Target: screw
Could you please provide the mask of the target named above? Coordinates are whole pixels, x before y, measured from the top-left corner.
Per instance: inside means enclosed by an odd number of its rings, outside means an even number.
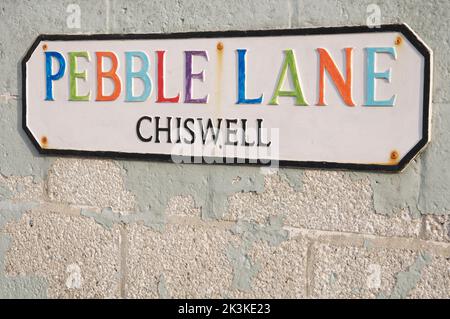
[[[217,50],[221,51],[222,49],[223,51],[224,46],[222,42],[218,42],[217,45]]]
[[[399,36],[398,36],[395,41],[395,45],[400,45],[402,42],[402,38]]]
[[[399,157],[399,153],[396,151],[392,151],[390,155],[390,158],[393,160],[397,160]]]
[[[46,146],[48,142],[48,140],[46,136],[42,136],[44,137],[41,137],[41,144],[44,146]]]
[[[47,44],[44,44],[42,47],[44,51],[46,51],[48,47]]]

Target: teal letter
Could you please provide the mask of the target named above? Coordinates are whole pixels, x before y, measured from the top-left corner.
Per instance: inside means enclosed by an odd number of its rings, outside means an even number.
[[[46,66],[46,96],[45,100],[50,101],[54,101],[53,94],[53,81],[58,80],[64,75],[65,71],[65,60],[62,54],[58,52],[54,51],[45,52]],[[59,68],[57,74],[52,74],[52,57],[59,61]]]
[[[131,52],[125,52],[126,60],[126,97],[125,101],[137,102],[141,102],[146,100],[150,94],[151,90],[151,82],[147,72],[149,68],[149,63],[147,55],[143,52],[137,51],[133,51]],[[133,78],[137,78],[141,79],[144,85],[144,90],[140,96],[133,96]],[[133,57],[139,58],[142,63],[142,68],[138,71],[133,71],[132,63],[133,61]]]
[[[375,72],[375,53],[389,53],[396,60],[396,53],[395,48],[391,47],[379,47],[377,48],[366,48],[366,68],[367,66],[366,75],[366,95],[365,106],[393,106],[396,96],[392,96],[389,100],[375,100],[375,79],[382,79],[386,80],[390,83],[390,70],[383,72]]]

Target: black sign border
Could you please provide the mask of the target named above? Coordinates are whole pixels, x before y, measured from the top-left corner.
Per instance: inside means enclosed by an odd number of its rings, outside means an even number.
[[[22,127],[40,154],[45,155],[110,158],[123,159],[155,160],[159,161],[172,162],[172,156],[167,154],[133,153],[109,151],[89,151],[42,148],[40,144],[27,126],[26,76],[26,64],[41,41],[105,40],[162,39],[216,38],[239,37],[261,37],[272,36],[344,34],[363,33],[396,32],[403,34],[424,58],[424,83],[423,102],[422,139],[397,163],[393,165],[385,164],[370,164],[306,161],[296,161],[282,160],[278,161],[280,167],[340,169],[366,171],[374,171],[397,172],[402,171],[411,160],[422,151],[430,140],[430,122],[431,66],[432,52],[406,24],[386,24],[378,27],[358,26],[324,27],[312,28],[257,30],[247,31],[239,30],[229,31],[195,32],[135,34],[43,34],[38,36],[22,60],[21,66],[22,72]],[[218,158],[206,157],[200,158],[191,156],[192,163],[210,163],[226,165],[268,165],[264,161],[255,163],[248,159],[237,158]]]

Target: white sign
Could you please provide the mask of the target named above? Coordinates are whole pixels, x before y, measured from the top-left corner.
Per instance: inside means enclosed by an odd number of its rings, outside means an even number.
[[[286,30],[127,35],[40,35],[23,60],[23,127],[42,154],[67,154],[160,159],[178,162],[198,162],[278,164],[286,166],[317,167],[400,171],[429,141],[431,66],[431,51],[406,25],[385,25],[380,28],[350,27]]]

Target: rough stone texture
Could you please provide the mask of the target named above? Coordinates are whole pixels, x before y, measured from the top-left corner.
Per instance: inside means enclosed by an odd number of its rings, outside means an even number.
[[[48,284],[47,293],[49,297],[64,298],[110,298],[119,296],[120,263],[119,258],[120,235],[117,226],[109,232],[90,219],[81,217],[71,214],[65,214],[61,211],[49,211],[45,209],[36,209],[24,215],[19,221],[8,224],[5,231],[11,238],[11,246],[6,254],[5,269],[6,275],[12,277],[32,275],[44,278]]]
[[[445,258],[446,257],[433,256],[431,262],[427,266],[422,269],[421,273],[421,277],[417,284],[416,288],[411,291],[408,297],[413,298],[443,298],[448,299],[450,296],[450,261],[449,257]]]
[[[173,196],[168,202],[167,206],[166,211],[168,215],[179,216],[183,216],[200,217],[201,209],[195,206],[195,202],[192,196]]]
[[[175,298],[208,298],[221,297],[230,289],[232,280],[232,266],[226,256],[226,249],[233,236],[228,230],[214,227],[206,227],[199,225],[168,225],[162,234],[137,224],[127,226],[129,251],[127,258],[127,297],[138,298],[154,298],[158,297]],[[164,287],[164,296],[160,292],[162,283]]]
[[[9,100],[6,102],[0,102],[0,110],[2,115],[0,118],[0,158],[1,162],[0,169],[0,173],[4,176],[32,176],[37,179],[42,180],[46,172],[51,161],[51,158],[46,158],[38,156],[37,150],[32,146],[31,142],[21,127],[20,103],[16,100]]]
[[[450,215],[427,215],[423,217],[424,219],[424,239],[429,240],[441,241],[445,241],[450,242]]]
[[[173,163],[140,162],[122,162],[126,173],[125,180],[126,186],[135,196],[140,211],[149,211],[154,214],[164,213],[170,199],[175,196],[190,196],[194,199],[196,206],[201,208],[201,215],[204,220],[220,219],[225,215],[227,206],[227,198],[234,193],[241,191],[253,191],[260,192],[263,188],[263,177],[258,167],[234,167],[222,165],[177,165]]]
[[[285,225],[312,229],[374,234],[385,236],[394,236],[415,237],[419,235],[421,224],[420,218],[413,219],[407,210],[398,210],[396,214],[389,216],[375,213],[371,184],[368,178],[358,179],[352,179],[346,173],[325,171],[305,171],[302,180],[302,187],[296,192],[282,175],[267,175],[265,181],[265,191],[261,193],[238,193],[229,198],[229,217],[233,220],[250,220],[261,222],[270,216],[283,216]]]
[[[312,296],[320,298],[385,298],[389,297],[396,298],[414,297],[423,298],[448,298],[450,294],[449,288],[450,272],[450,261],[444,257],[422,257],[423,252],[419,252],[406,249],[401,250],[364,248],[352,246],[343,247],[326,244],[321,244],[316,247],[313,254],[314,266],[312,282]]]
[[[248,257],[256,264],[258,270],[253,279],[250,285],[251,289],[249,291],[235,290],[230,297],[241,298],[302,298],[306,297],[306,266],[308,242],[304,238],[298,237],[298,238],[284,242],[277,246],[273,246],[266,242],[260,241],[255,244],[248,253]]]
[[[432,123],[432,141],[427,150],[423,155],[422,182],[422,191],[419,198],[419,206],[423,213],[450,213],[450,199],[448,192],[450,185],[450,170],[445,163],[448,159],[450,154],[450,133],[448,129],[450,125],[450,104],[434,104]]]
[[[119,166],[112,161],[102,160],[68,159],[59,159],[54,162],[49,171],[48,182],[48,193],[51,200],[59,202],[92,206],[97,207],[109,207],[114,210],[121,211],[131,211],[135,207],[134,198],[131,193],[125,190],[123,178],[123,172]]]
[[[125,2],[115,1],[111,3],[113,16],[112,30],[116,32],[174,32],[224,30],[289,27],[290,21],[288,11],[290,1],[262,0],[254,0],[242,2],[238,5],[233,1],[197,1],[193,0],[149,2],[140,0],[136,2]]]
[[[1,271],[0,273],[0,298],[6,298],[10,299],[15,298],[45,298],[47,294],[47,287],[45,279],[34,276],[29,276],[9,277],[5,276]],[[4,257],[10,245],[10,242],[6,236],[0,231],[0,269],[3,270],[5,265],[4,261]]]
[[[420,173],[421,165],[421,157],[417,160],[413,160],[407,168],[399,174],[367,174],[367,176],[371,181],[371,185],[373,190],[374,206],[376,212],[385,215],[391,215],[400,209],[407,209],[413,217],[418,218],[421,212],[419,207],[418,200],[421,189],[421,183],[422,181]],[[352,176],[361,176],[361,174],[355,174]]]
[[[6,177],[0,174],[0,200],[5,200],[7,199],[19,201],[38,201],[43,200],[44,196],[44,183],[41,181],[37,181],[31,176],[24,177],[20,177],[14,176]]]

